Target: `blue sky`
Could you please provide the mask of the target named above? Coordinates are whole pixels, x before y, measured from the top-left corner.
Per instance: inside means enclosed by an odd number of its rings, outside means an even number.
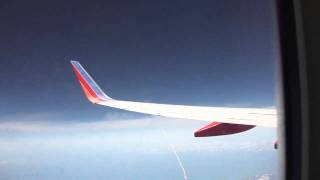
[[[237,135],[212,138],[194,138],[192,133],[206,122],[160,118],[108,108],[90,104],[85,98],[70,65],[70,59],[79,60],[107,94],[116,99],[176,104],[241,107],[276,107],[276,61],[279,56],[277,47],[277,33],[274,1],[237,0],[225,1],[127,1],[122,1],[67,1],[38,2],[34,1],[1,1],[0,6],[0,19],[3,25],[0,31],[0,74],[2,78],[0,82],[0,171],[2,178],[17,179],[107,179],[179,179],[182,175],[174,155],[170,148],[170,143],[175,146],[190,179],[220,179],[224,177],[229,180],[238,177],[248,179],[270,174],[275,180],[278,173],[278,160],[277,151],[273,150],[273,143],[276,139],[276,129],[259,127],[247,132]],[[162,129],[169,135],[169,141],[161,133]]]

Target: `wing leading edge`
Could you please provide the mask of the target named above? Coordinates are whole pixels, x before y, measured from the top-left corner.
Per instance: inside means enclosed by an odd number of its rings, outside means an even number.
[[[88,100],[95,104],[107,106],[135,112],[161,116],[174,118],[189,119],[207,121],[215,121],[195,132],[195,137],[209,136],[213,136],[231,134],[242,132],[250,129],[256,126],[275,127],[277,126],[277,115],[275,109],[245,108],[214,107],[200,106],[195,106],[175,105],[140,102],[126,101],[113,99],[104,93],[93,79],[86,71],[78,61],[71,61],[72,66],[83,90]]]

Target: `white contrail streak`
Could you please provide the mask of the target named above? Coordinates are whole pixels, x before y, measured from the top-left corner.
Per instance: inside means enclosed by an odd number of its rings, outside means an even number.
[[[186,171],[178,154],[176,150],[174,145],[171,143],[170,142],[166,132],[162,129],[161,130],[161,131],[166,140],[175,156],[177,160],[182,171],[184,180],[187,180],[188,179]]]

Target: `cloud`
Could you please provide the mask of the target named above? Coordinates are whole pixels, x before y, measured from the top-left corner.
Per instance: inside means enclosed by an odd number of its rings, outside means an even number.
[[[106,114],[104,117],[98,119],[94,119],[91,121],[68,121],[68,119],[60,120],[62,119],[57,119],[56,121],[52,120],[52,114],[46,113],[23,114],[10,116],[5,116],[0,118],[0,133],[5,132],[35,133],[43,133],[58,132],[62,133],[66,132],[68,133],[73,132],[96,131],[106,131],[112,129],[140,128],[162,127],[168,125],[168,124],[173,127],[178,127],[182,125],[187,125],[183,122],[195,122],[191,120],[184,120],[171,118],[167,118],[155,116],[134,116],[129,113],[124,113],[114,112]],[[207,122],[196,122],[202,126],[202,124]],[[193,126],[196,128],[198,126]]]
[[[65,131],[68,132],[72,131],[95,130],[104,130],[112,128],[127,128],[135,126],[143,127],[150,126],[151,122],[156,123],[162,118],[154,117],[150,117],[134,119],[130,119],[130,117],[126,115],[120,114],[113,114],[99,120],[90,122],[74,122],[58,121],[56,122],[48,120],[46,115],[42,114],[34,114],[36,115],[31,115],[19,117],[19,116],[14,117],[10,117],[10,122],[8,119],[0,122],[0,131],[5,131],[28,132],[57,132],[57,131],[61,132]]]
[[[203,151],[218,152],[222,152],[227,150],[232,151],[253,151],[257,152],[267,150],[272,150],[274,139],[269,134],[275,133],[269,130],[256,128],[254,130],[234,135],[204,138],[194,138],[193,132],[207,123],[207,122],[196,121],[180,119],[175,119],[152,116],[137,118],[121,113],[112,113],[98,120],[90,122],[74,122],[58,121],[56,122],[48,120],[51,114],[32,114],[20,116],[20,115],[3,118],[7,121],[0,121],[0,138],[4,138],[12,135],[19,138],[22,142],[21,138],[31,135],[36,139],[48,137],[54,137],[64,144],[69,141],[81,143],[100,143],[102,138],[106,144],[117,147],[121,147],[122,142],[135,148],[122,148],[121,151],[130,151],[152,153],[163,152],[163,148],[159,150],[159,145],[164,144],[173,143],[178,152],[199,152]],[[165,130],[170,138],[164,138],[160,130]],[[150,144],[150,146],[138,146],[139,142],[146,142],[143,144]],[[259,133],[261,138],[256,138]],[[6,139],[9,143],[11,139]]]

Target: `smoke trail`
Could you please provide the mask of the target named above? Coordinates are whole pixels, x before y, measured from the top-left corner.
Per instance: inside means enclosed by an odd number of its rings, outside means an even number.
[[[167,134],[161,127],[161,131],[167,142],[176,158],[182,171],[184,180],[187,180],[188,179],[186,171],[178,154],[176,150],[174,145],[171,143],[170,142]]]

